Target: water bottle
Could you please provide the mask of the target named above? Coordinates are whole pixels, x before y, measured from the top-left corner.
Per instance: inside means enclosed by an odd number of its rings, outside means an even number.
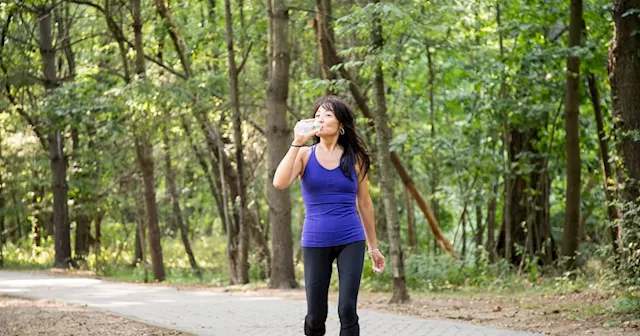
[[[305,119],[298,122],[297,122],[294,128],[295,135],[296,134],[301,135],[310,133],[314,131],[318,131],[321,127],[321,126],[317,119]]]

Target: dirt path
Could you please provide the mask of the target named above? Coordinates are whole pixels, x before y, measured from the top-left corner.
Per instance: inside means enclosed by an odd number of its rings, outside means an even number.
[[[232,336],[300,336],[306,307],[303,301],[275,295],[260,295],[256,293],[223,292],[218,290],[188,290],[160,285],[144,285],[106,281],[95,279],[75,277],[55,277],[29,273],[0,271],[0,292],[35,298],[79,304],[160,326],[201,335]],[[465,322],[435,319],[425,319],[359,308],[362,335],[373,336],[424,336],[447,335],[492,336],[541,335],[487,327]],[[327,322],[327,335],[337,335],[339,328],[336,305],[329,304],[330,313]]]
[[[6,336],[33,336],[37,335],[80,336],[108,335],[117,336],[139,336],[144,335],[167,336],[189,336],[190,334],[165,329],[148,325],[111,314],[105,313],[79,306],[44,300],[36,300],[0,295],[0,334]]]

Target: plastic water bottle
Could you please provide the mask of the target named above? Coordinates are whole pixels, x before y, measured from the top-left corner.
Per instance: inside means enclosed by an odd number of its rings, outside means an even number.
[[[305,119],[298,122],[297,122],[294,128],[295,135],[296,134],[297,134],[301,135],[310,133],[314,131],[320,130],[321,126],[317,119]]]

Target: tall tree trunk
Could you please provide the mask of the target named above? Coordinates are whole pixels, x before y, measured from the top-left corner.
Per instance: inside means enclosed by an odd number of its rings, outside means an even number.
[[[595,76],[592,72],[587,75],[591,102],[593,106],[599,142],[601,165],[603,173],[603,185],[607,203],[607,213],[610,224],[610,230],[612,249],[616,254],[619,250],[619,243],[618,239],[620,227],[614,222],[620,217],[619,210],[614,204],[614,196],[612,192],[614,186],[612,182],[615,180],[615,176],[613,176],[609,162],[609,152],[608,137],[604,129],[604,125],[599,92]]]
[[[576,255],[579,243],[580,200],[581,178],[580,158],[579,119],[579,70],[580,62],[579,57],[570,55],[567,59],[566,115],[566,135],[567,169],[566,203],[565,218],[563,230],[562,255],[568,259],[567,269],[573,269],[576,265]],[[569,48],[580,47],[581,30],[583,22],[582,17],[582,0],[572,0],[569,31]]]
[[[5,197],[5,190],[3,177],[4,167],[4,159],[2,153],[2,138],[0,138],[0,268],[4,267],[4,257],[5,231],[5,221],[6,213],[5,209],[6,205]]]
[[[248,271],[248,260],[249,226],[245,220],[246,204],[246,190],[244,180],[244,166],[242,132],[242,122],[240,114],[238,80],[238,73],[235,61],[233,26],[230,0],[225,0],[225,9],[228,68],[229,84],[233,117],[235,152],[238,180],[237,178],[238,198],[234,202],[238,215],[238,220],[236,224],[238,228],[238,236],[236,241],[229,240],[230,243],[237,244],[237,261],[236,270],[238,283],[244,284],[249,282]]]
[[[496,256],[495,231],[496,219],[497,201],[498,189],[498,184],[495,180],[493,188],[493,196],[489,200],[487,214],[487,241],[486,248],[488,252],[489,256],[489,260],[492,264],[495,260]]]
[[[88,191],[84,190],[80,190],[80,193],[74,203],[76,228],[75,233],[75,258],[83,259],[89,253],[89,229],[91,218],[88,212],[89,200],[87,196]],[[86,174],[83,169],[78,169],[80,164],[79,161],[79,136],[77,128],[73,127],[72,130],[72,154],[73,160],[78,167],[74,167],[79,173],[74,174],[76,178],[84,182],[91,182],[84,178]],[[85,168],[88,170],[91,168]]]
[[[136,136],[134,139],[138,165],[143,177],[144,196],[146,216],[148,231],[149,244],[154,277],[156,281],[165,281],[165,271],[163,263],[163,257],[162,253],[160,231],[158,221],[158,212],[155,191],[154,162],[152,154],[152,147],[147,138],[143,136]]]
[[[158,220],[158,211],[155,192],[154,162],[151,144],[145,134],[135,134],[134,139],[138,166],[142,174],[144,190],[145,207],[149,238],[149,242],[154,278],[157,281],[165,281],[165,272],[162,253],[160,232]],[[135,39],[136,61],[136,72],[140,78],[144,80],[145,74],[145,60],[142,36],[142,26],[140,0],[131,0],[131,4],[133,16],[133,26]]]
[[[416,187],[403,165],[397,153],[391,152],[390,154],[391,160],[402,181],[411,193],[419,207],[425,216],[438,243],[441,247],[453,256],[457,257],[455,252],[446,237],[444,237],[437,221],[430,210],[426,202]],[[374,120],[374,115],[367,104],[367,100],[362,91],[350,74],[343,66],[339,68],[341,76],[349,82],[349,88],[357,105],[365,117],[370,120]],[[338,55],[334,44],[332,40],[327,38],[325,30],[324,32],[323,43],[327,43],[328,61],[332,66],[343,62]]]
[[[147,222],[145,212],[144,195],[139,192],[134,186],[131,186],[132,191],[131,195],[135,206],[135,216],[132,217],[136,224],[135,245],[135,254],[133,264],[135,266],[139,263],[143,264],[143,265],[147,263],[146,253],[147,249],[146,241],[146,232],[147,232],[145,223]]]
[[[427,43],[426,47],[429,72],[429,100],[431,137],[434,142],[436,138],[436,111],[434,94],[435,96],[435,80],[436,76],[435,71],[435,66],[433,60],[434,55],[430,48],[430,43]],[[435,157],[431,160],[431,179],[430,184],[432,196],[431,199],[431,205],[433,212],[433,214],[438,222],[440,219],[439,214],[440,207],[436,195],[439,182],[438,169],[437,162],[439,161],[437,158],[437,152],[433,152]],[[437,147],[433,149],[437,151]]]
[[[611,42],[609,50],[609,77],[612,90],[612,112],[615,122],[614,127],[618,140],[617,147],[623,158],[623,166],[628,179],[625,184],[622,197],[631,208],[625,209],[622,219],[623,231],[623,247],[640,241],[640,221],[637,214],[637,210],[640,206],[640,143],[638,139],[640,132],[640,79],[640,57],[637,52],[640,48],[640,37],[637,33],[640,28],[640,19],[637,14],[629,11],[640,9],[640,0],[614,0],[613,15],[615,34]],[[635,263],[635,267],[631,268],[632,276],[640,277],[640,268],[637,262],[640,258],[640,248],[636,248],[625,252],[625,259],[631,264]]]
[[[105,211],[101,210],[96,213],[96,215],[94,220],[95,226],[95,247],[96,259],[100,253],[101,239],[101,227],[102,221],[104,217]]]
[[[290,138],[290,130],[287,126],[286,120],[290,61],[288,39],[288,10],[285,0],[269,0],[271,10],[269,24],[272,30],[270,36],[272,55],[270,65],[270,75],[267,93],[268,114],[267,118],[268,166],[268,181],[272,181],[279,162],[288,150],[288,142]],[[295,279],[293,263],[293,248],[291,222],[291,204],[289,190],[277,190],[271,183],[267,183],[267,195],[269,202],[269,221],[271,228],[271,235],[272,257],[269,284],[270,288],[294,288],[298,286]]]
[[[175,178],[175,174],[172,162],[170,150],[170,141],[166,124],[163,128],[163,138],[165,154],[165,164],[167,187],[171,196],[173,217],[175,223],[180,231],[180,235],[191,266],[198,277],[201,277],[202,273],[195,259],[188,237],[188,230],[184,220],[179,201],[179,194],[176,185]],[[168,123],[168,119],[164,121]]]
[[[376,119],[375,126],[377,138],[376,140],[378,164],[380,168],[382,196],[385,207],[389,238],[389,243],[393,284],[393,295],[390,302],[395,303],[408,301],[409,297],[406,285],[404,265],[404,258],[402,248],[402,242],[395,193],[393,166],[390,159],[390,142],[392,138],[392,134],[389,124],[387,112],[382,61],[377,61],[375,65],[374,85],[375,89],[376,111]],[[374,16],[374,24],[372,34],[374,48],[381,54],[383,45],[382,32],[382,28],[379,16]]]
[[[416,249],[417,247],[417,236],[416,231],[415,218],[413,210],[413,204],[412,204],[408,189],[404,186],[404,198],[407,217],[407,227],[408,243],[411,248]]]
[[[331,0],[315,0],[315,4],[316,14],[315,19],[316,31],[316,35],[318,43],[319,53],[319,58],[321,78],[325,80],[335,80],[337,77],[335,73],[330,70],[333,65],[330,61],[330,52],[328,49],[328,44],[325,40],[328,36],[333,42],[334,38],[334,34],[332,24],[332,11]],[[335,91],[328,89],[326,94],[331,94]]]
[[[466,227],[467,219],[466,221],[467,215],[465,211],[462,215],[462,238],[461,236],[462,244],[461,259],[466,259],[467,241],[466,231]]]
[[[55,257],[54,268],[68,268],[71,261],[70,229],[67,202],[66,163],[62,135],[63,125],[54,115],[51,119],[51,129],[48,136],[49,154],[52,177],[53,205],[53,212],[55,239]],[[49,94],[59,86],[55,66],[55,50],[53,46],[53,37],[51,24],[52,6],[45,5],[38,7],[38,15],[40,42],[40,51],[42,62],[42,69],[44,76],[44,86]]]
[[[511,176],[511,169],[509,169],[512,158],[508,155],[512,146],[513,138],[510,128],[506,111],[501,111],[504,119],[502,149],[507,151],[507,160],[505,161],[504,192],[503,196],[504,202],[502,225],[504,236],[504,258],[508,260],[512,259],[512,210],[513,180]],[[496,19],[498,31],[500,57],[500,61],[504,60],[504,49],[502,33],[502,26],[500,0],[496,4]],[[501,76],[500,91],[500,96],[501,100],[505,100],[507,95],[506,78],[506,74],[503,69]]]
[[[476,229],[475,236],[476,261],[479,261],[480,257],[479,251],[481,251],[480,247],[483,246],[484,226],[482,221],[483,215],[482,210],[482,206],[478,203],[475,208]]]

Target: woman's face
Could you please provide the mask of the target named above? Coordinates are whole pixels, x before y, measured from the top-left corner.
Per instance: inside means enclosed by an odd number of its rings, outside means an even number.
[[[339,121],[333,112],[327,109],[323,106],[320,106],[316,112],[315,118],[320,124],[322,126],[320,130],[317,134],[317,136],[332,136],[338,134],[341,126]]]

